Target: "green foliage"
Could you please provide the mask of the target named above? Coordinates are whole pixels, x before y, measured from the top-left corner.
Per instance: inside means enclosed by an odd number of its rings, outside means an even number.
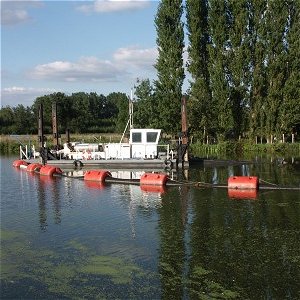
[[[60,133],[64,133],[68,128],[72,133],[119,132],[124,130],[128,116],[128,102],[125,94],[117,93],[112,93],[106,97],[102,95],[98,95],[95,93],[86,94],[88,93],[78,92],[68,96],[62,93],[56,93],[39,97],[35,99],[34,104],[30,107],[26,107],[19,105],[13,108],[9,107],[2,107],[0,111],[0,134],[32,134],[37,133],[37,129],[38,111],[41,103],[43,106],[44,131],[47,135],[52,132],[52,106],[55,102],[57,106],[58,128]]]
[[[283,133],[288,134],[299,132],[300,123],[300,107],[299,84],[300,80],[299,27],[300,6],[299,1],[284,1],[277,3],[273,1],[247,0],[216,0],[206,1],[186,0],[187,25],[189,41],[188,53],[189,51],[188,69],[192,77],[189,102],[189,111],[190,129],[192,134],[204,142],[207,135],[216,138],[220,142],[233,138],[237,139],[241,136],[253,137],[258,135],[269,142]]]
[[[159,114],[159,119],[160,127],[169,133],[177,133],[180,128],[180,117],[182,89],[183,81],[185,76],[184,73],[183,63],[184,33],[181,18],[183,11],[182,4],[182,0],[176,0],[172,1],[164,0],[159,3],[157,14],[155,18],[155,22],[157,33],[157,43],[159,55],[155,66],[157,71],[157,75],[158,79],[155,83]]]

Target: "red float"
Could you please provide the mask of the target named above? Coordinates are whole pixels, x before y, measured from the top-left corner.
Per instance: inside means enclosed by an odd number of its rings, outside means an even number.
[[[100,182],[96,181],[92,181],[86,180],[85,183],[86,186],[93,189],[98,189],[100,190],[105,188],[105,183]]]
[[[28,166],[28,163],[26,161],[22,160],[17,160],[13,162],[13,166],[15,167]]]
[[[32,163],[28,165],[26,169],[27,172],[33,172],[40,169],[42,166],[41,164],[37,163]]]
[[[149,185],[141,185],[140,187],[143,192],[152,193],[157,193],[162,194],[166,192],[166,190],[165,186]]]
[[[40,167],[40,175],[53,176],[55,174],[62,174],[62,170],[61,169],[54,166],[47,165]]]
[[[228,180],[228,189],[244,189],[242,190],[249,189],[258,189],[258,186],[259,182],[258,177],[254,176],[230,176]]]
[[[257,189],[243,189],[245,190],[237,189],[228,189],[228,194],[229,198],[236,199],[250,199],[254,200],[257,199],[258,193]]]
[[[141,176],[140,181],[140,185],[148,185],[161,186],[165,186],[168,179],[168,177],[166,174],[150,173],[145,173]]]
[[[101,182],[103,183],[107,177],[111,177],[111,173],[109,171],[101,170],[88,170],[84,175],[84,180],[89,181],[96,181]]]

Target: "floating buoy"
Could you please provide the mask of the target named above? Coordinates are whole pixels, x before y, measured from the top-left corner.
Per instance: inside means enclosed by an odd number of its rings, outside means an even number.
[[[93,181],[85,180],[85,185],[90,188],[96,189],[100,189],[100,190],[105,188],[105,184],[102,182],[97,181]]]
[[[257,189],[228,189],[228,194],[229,198],[238,199],[257,199],[258,193]]]
[[[143,192],[152,193],[158,193],[162,194],[162,193],[166,192],[166,190],[165,186],[149,185],[141,185],[140,187]]]
[[[109,171],[103,170],[88,170],[84,175],[84,180],[91,181],[105,182],[105,180],[107,177],[111,177],[111,173]]]
[[[140,181],[140,185],[148,185],[161,186],[165,186],[168,179],[168,176],[165,174],[149,173],[145,173],[141,176]]]
[[[45,165],[40,168],[40,175],[53,176],[55,174],[62,174],[62,170],[61,169],[54,166],[46,165]]]
[[[13,162],[13,166],[15,167],[28,166],[28,163],[26,161],[22,160],[16,160]]]
[[[26,169],[27,172],[33,172],[41,168],[43,166],[39,163],[32,163],[28,165]]]
[[[228,189],[244,189],[242,190],[249,189],[258,189],[258,186],[259,182],[258,177],[254,176],[230,176],[228,180]]]

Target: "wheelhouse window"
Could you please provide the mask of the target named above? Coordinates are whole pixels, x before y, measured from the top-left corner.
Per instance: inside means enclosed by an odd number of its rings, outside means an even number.
[[[142,136],[141,132],[133,132],[132,135],[132,142],[134,143],[138,143],[142,142]]]
[[[147,132],[147,136],[146,139],[147,143],[155,143],[158,135],[158,132]]]

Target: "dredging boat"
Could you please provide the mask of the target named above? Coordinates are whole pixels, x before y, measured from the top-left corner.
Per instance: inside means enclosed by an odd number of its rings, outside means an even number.
[[[61,167],[70,167],[97,166],[119,168],[148,168],[173,169],[176,165],[176,152],[170,149],[170,145],[159,144],[161,133],[161,129],[138,129],[134,128],[129,131],[129,142],[109,143],[91,143],[69,142],[64,143],[61,149],[50,149],[42,148],[39,153],[33,148],[28,156],[28,150],[20,146],[20,158],[29,163],[36,162],[43,160],[47,160],[47,164],[53,165],[57,165]]]
[[[60,144],[57,122],[57,107],[55,102],[52,106],[52,119],[53,141],[54,146],[51,149],[46,146],[46,142],[44,136],[43,105],[40,103],[39,112],[38,127],[39,151],[36,151],[34,147],[20,146],[20,159],[24,159],[28,163],[35,163],[39,162],[43,164],[54,165],[63,168],[78,167],[99,166],[107,168],[148,169],[172,169],[177,168],[183,157],[184,152],[182,149],[187,149],[187,140],[181,139],[180,138],[176,149],[171,149],[170,144],[161,144],[160,141],[162,130],[150,128],[133,128],[133,102],[129,98],[129,118],[121,139],[119,143],[89,143],[71,142],[69,132],[67,132],[65,144]],[[124,141],[125,134],[128,132],[129,127],[129,135],[128,140]],[[188,167],[188,160],[184,165]]]

